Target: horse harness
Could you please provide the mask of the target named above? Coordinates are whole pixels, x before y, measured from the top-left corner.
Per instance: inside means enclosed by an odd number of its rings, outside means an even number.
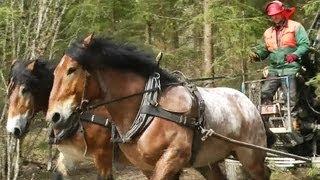
[[[203,116],[205,108],[204,100],[202,98],[196,86],[185,79],[183,82],[174,83],[170,86],[177,85],[182,85],[187,88],[190,93],[195,97],[198,104],[198,112],[197,117],[190,117],[186,116],[181,113],[177,113],[171,112],[159,106],[157,101],[160,91],[161,93],[160,74],[158,73],[153,73],[149,78],[146,84],[144,91],[127,96],[112,100],[108,101],[95,102],[95,103],[90,102],[83,97],[80,107],[78,108],[80,115],[84,113],[90,114],[88,111],[97,107],[126,99],[135,96],[139,95],[143,95],[139,110],[135,119],[131,127],[127,133],[123,135],[119,133],[118,129],[115,125],[111,123],[112,129],[112,136],[111,141],[117,143],[130,143],[132,139],[142,134],[144,131],[152,121],[154,117],[160,117],[165,119],[187,127],[192,129],[196,129],[201,130],[201,133],[204,134],[203,129],[204,116]],[[85,97],[85,91],[82,96]],[[95,116],[93,115],[87,115],[90,116]]]
[[[148,126],[152,121],[154,117],[160,117],[165,119],[182,125],[193,129],[197,127],[199,122],[198,123],[197,118],[189,117],[182,114],[174,113],[166,110],[159,106],[157,101],[159,94],[161,90],[160,77],[160,73],[155,73],[150,76],[147,82],[145,87],[145,91],[152,89],[154,89],[154,91],[145,92],[142,99],[139,110],[135,119],[130,129],[126,134],[122,135],[118,132],[115,126],[113,126],[112,137],[112,141],[118,143],[129,143],[133,139],[143,133],[143,132]]]

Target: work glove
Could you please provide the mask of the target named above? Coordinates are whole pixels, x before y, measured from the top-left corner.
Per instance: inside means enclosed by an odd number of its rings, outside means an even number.
[[[295,54],[290,54],[286,55],[285,59],[288,64],[289,62],[289,64],[297,60],[298,58],[299,57]]]
[[[258,54],[254,52],[251,51],[249,54],[249,62],[252,63],[255,61],[258,61],[260,58]]]

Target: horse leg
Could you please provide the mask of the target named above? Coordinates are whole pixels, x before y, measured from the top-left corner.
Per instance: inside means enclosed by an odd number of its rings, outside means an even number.
[[[56,177],[58,179],[62,179],[63,176],[67,176],[68,174],[69,169],[71,168],[73,163],[68,163],[63,154],[63,153],[60,152],[58,156],[57,162],[53,172],[54,172],[54,177]]]
[[[222,172],[219,166],[218,162],[214,163],[209,166],[206,166],[198,168],[195,169],[199,171],[201,175],[203,175],[205,179],[210,180],[226,180],[226,178]]]
[[[271,170],[265,165],[265,161],[266,153],[264,152],[251,149],[247,148],[239,147],[236,151],[237,156],[244,168],[249,174],[253,179],[258,180],[266,180],[270,179]]]
[[[178,175],[180,170],[182,169],[184,165],[186,165],[189,160],[191,156],[191,150],[190,152],[179,149],[173,148],[168,148],[163,154],[156,164],[154,171],[150,179],[156,179],[158,180],[163,179],[167,180],[172,179],[176,179]]]
[[[68,171],[65,164],[66,164],[65,161],[64,155],[60,152],[57,160],[56,167],[53,169],[52,178],[50,179],[55,180],[63,180],[63,176],[67,176],[68,173],[66,172]]]
[[[148,178],[146,179],[150,179],[152,175],[153,171],[151,171],[141,170],[143,174]]]
[[[106,180],[111,180],[113,179],[112,172],[112,156],[111,158],[112,152],[110,151],[111,152],[107,152],[107,150],[105,150],[100,153],[95,155],[94,158],[94,160],[95,166],[98,172],[97,180],[103,180],[108,179]],[[109,149],[111,149],[110,147]]]

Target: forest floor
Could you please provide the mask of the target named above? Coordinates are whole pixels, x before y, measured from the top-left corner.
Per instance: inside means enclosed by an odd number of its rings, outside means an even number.
[[[303,167],[298,168],[282,169],[276,169],[272,168],[271,180],[309,180],[320,179],[320,169]],[[38,180],[43,180],[50,179],[52,173],[46,171],[46,167],[37,165],[32,163],[30,163],[23,166],[20,175],[18,179],[25,180],[31,180],[29,179]],[[129,166],[118,165],[114,173],[114,178],[117,180],[146,180],[146,177],[138,170],[135,167]],[[72,172],[69,176],[64,179],[69,180],[96,180],[96,174],[94,166],[91,164],[84,164]],[[182,173],[180,177],[181,180],[204,180],[204,178],[195,170],[191,168],[186,168]]]
[[[47,180],[51,179],[51,174],[53,173],[47,171],[46,163],[48,158],[48,148],[46,140],[47,135],[46,131],[40,130],[39,133],[30,132],[28,136],[25,140],[23,148],[24,161],[21,166],[19,175],[18,180]],[[275,167],[272,165],[268,165],[272,171],[271,180],[309,180],[320,179],[320,168],[316,168],[308,167],[304,166],[284,169]],[[117,180],[146,180],[146,177],[138,170],[135,167],[118,164],[117,165],[114,172],[114,178]],[[90,163],[83,163],[77,166],[75,170],[71,172],[70,176],[65,178],[67,180],[95,180],[97,175],[94,166]],[[191,168],[183,169],[180,180],[203,180],[204,178],[195,170]],[[229,178],[230,180],[233,178]]]

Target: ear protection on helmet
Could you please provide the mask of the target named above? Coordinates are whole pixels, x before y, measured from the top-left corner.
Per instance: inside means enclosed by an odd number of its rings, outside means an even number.
[[[265,10],[268,15],[268,9],[271,4],[278,4],[276,5],[280,6],[279,12],[280,10],[283,11],[287,9],[283,3],[281,1],[275,0],[276,1],[272,1],[267,4]]]
[[[281,1],[275,0],[276,1],[272,1],[267,4],[265,10],[267,15],[274,15],[278,13],[281,13],[282,12],[286,19],[289,19],[294,13],[296,9],[294,7],[290,8],[289,8],[283,3]],[[272,4],[272,8],[271,6]],[[268,10],[269,8],[269,12]]]

